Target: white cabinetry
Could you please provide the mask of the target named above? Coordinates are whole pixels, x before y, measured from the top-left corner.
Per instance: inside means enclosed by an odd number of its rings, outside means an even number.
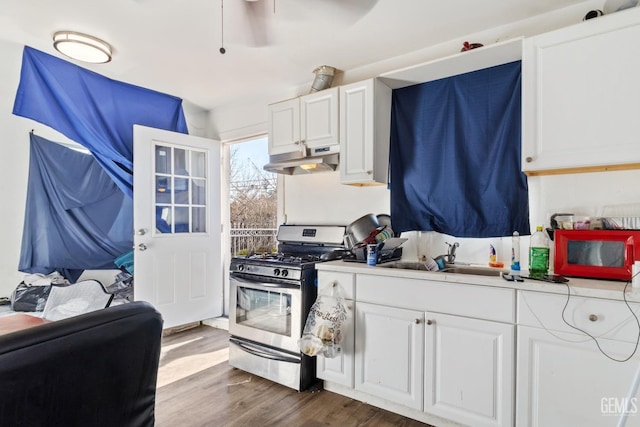
[[[274,155],[298,151],[301,149],[300,138],[300,98],[296,98],[269,105],[269,110],[268,130],[269,134],[268,143],[268,150],[270,155]]]
[[[516,425],[523,427],[570,426],[593,427],[617,427],[623,405],[637,369],[640,368],[640,355],[636,354],[632,359],[626,362],[616,362],[606,357],[598,348],[592,339],[567,325],[562,318],[562,311],[567,300],[564,296],[520,291],[518,300],[517,386]],[[571,324],[597,337],[602,350],[612,357],[621,360],[626,359],[633,352],[638,333],[636,320],[623,302],[571,296],[563,317]],[[631,407],[632,411],[627,420],[626,427],[640,427],[640,402],[635,398]],[[632,308],[638,312],[638,304],[633,304]]]
[[[388,169],[391,111],[391,89],[378,79],[371,79],[365,81],[347,85],[340,87],[340,139],[341,143],[340,158],[340,171],[341,183],[355,185],[387,184],[388,178]]]
[[[356,309],[356,328],[357,332],[356,345],[356,373],[355,389],[422,411],[423,399],[422,379],[423,375],[424,330],[423,313],[415,311],[358,302]]]
[[[527,39],[524,43],[523,62],[523,134],[522,169],[530,175],[557,172],[568,169],[577,169],[582,171],[640,167],[640,78],[640,44],[633,42],[640,39],[640,8],[613,14]]]
[[[269,105],[269,135],[268,142],[270,155],[275,155],[294,152],[308,148],[316,148],[339,144],[338,88],[331,88],[319,92]]]
[[[511,324],[426,312],[426,333],[425,382],[424,411],[449,419],[477,427],[486,426],[511,426],[513,421],[514,391],[513,379],[514,365],[513,357],[515,326]]]
[[[300,98],[300,118],[301,116],[300,129],[302,142],[309,148],[314,148],[325,147],[339,143],[339,118],[338,87],[328,89],[304,96]]]
[[[352,317],[346,326],[345,337],[341,345],[341,351],[336,358],[325,358],[323,355],[317,356],[317,377],[341,385],[352,388],[354,387],[354,353],[355,333],[354,322],[355,312],[354,314],[355,307],[353,303],[354,274],[333,272],[318,271],[318,293],[322,295],[330,295],[335,286],[341,292],[347,306],[351,311]]]
[[[356,389],[393,402],[456,422],[476,426],[511,426],[513,422],[514,392],[514,330],[515,294],[514,290],[433,281],[386,277],[364,274],[356,274]]]

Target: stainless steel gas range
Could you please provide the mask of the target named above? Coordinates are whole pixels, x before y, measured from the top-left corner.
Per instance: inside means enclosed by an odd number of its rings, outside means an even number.
[[[278,228],[278,254],[262,254],[232,258],[230,265],[230,313],[229,331],[231,335],[229,359],[230,365],[298,390],[305,390],[315,382],[316,360],[300,353],[298,344],[309,310],[317,295],[317,273],[315,267],[316,263],[340,258],[346,254],[343,242],[346,226],[315,226],[283,225]]]

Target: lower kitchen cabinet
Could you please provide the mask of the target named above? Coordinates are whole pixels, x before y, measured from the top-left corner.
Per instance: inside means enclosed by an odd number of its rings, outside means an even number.
[[[423,396],[424,313],[415,311],[366,303],[356,302],[356,328],[355,389],[417,410],[422,410]]]
[[[581,427],[614,427],[618,425],[626,397],[637,369],[640,369],[640,360],[637,356],[632,360],[624,363],[614,362],[602,354],[591,339],[583,335],[560,332],[551,333],[543,329],[524,326],[518,326],[517,418],[516,427],[580,426]],[[633,350],[634,344],[625,342],[601,339],[609,354],[617,358],[626,358]],[[640,427],[640,402],[633,397],[630,413],[626,423],[627,427]]]
[[[511,426],[513,422],[514,388],[514,366],[515,326],[511,324],[426,312],[425,317],[425,362],[424,411],[436,415],[474,427],[495,426]]]
[[[318,293],[326,295],[330,295],[333,289],[337,288],[345,300],[345,304],[351,310],[351,319],[347,322],[344,333],[344,338],[341,344],[341,351],[333,358],[327,358],[321,355],[317,356],[317,370],[316,374],[318,378],[337,384],[351,388],[354,388],[354,368],[355,350],[354,345],[355,341],[354,312],[355,306],[353,300],[354,274],[348,273],[319,271],[318,274]]]
[[[546,294],[539,292],[518,291],[516,425],[520,427],[572,426],[591,427],[613,427],[618,425],[624,403],[636,373],[640,367],[640,354],[636,353],[631,359],[625,362],[613,361],[600,351],[594,340],[587,333],[597,338],[600,348],[608,355],[619,360],[627,359],[633,352],[640,332],[636,320],[624,302],[597,298]],[[626,427],[640,427],[640,402],[637,397],[632,400],[631,412],[626,423]],[[630,307],[637,313],[640,307],[632,302]],[[582,333],[568,325],[570,324],[586,332]]]

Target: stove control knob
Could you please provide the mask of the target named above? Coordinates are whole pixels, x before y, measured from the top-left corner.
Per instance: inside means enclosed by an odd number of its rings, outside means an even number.
[[[240,271],[244,271],[245,267],[243,264],[241,264],[237,266],[237,270]]]
[[[287,277],[288,275],[288,270],[282,270],[281,275],[283,277]]]
[[[281,272],[280,269],[277,268],[273,270],[275,271],[273,272],[275,276],[280,276]]]

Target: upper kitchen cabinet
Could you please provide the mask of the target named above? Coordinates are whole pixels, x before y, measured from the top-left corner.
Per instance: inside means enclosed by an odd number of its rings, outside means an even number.
[[[302,150],[306,147],[311,149],[331,146],[339,144],[338,123],[338,88],[333,88],[269,105],[269,135],[268,142],[270,155],[275,155],[294,152]]]
[[[270,155],[289,153],[301,150],[300,127],[300,102],[299,98],[295,98],[269,105],[268,136],[268,150]]]
[[[353,185],[365,185],[386,184],[388,180],[388,166],[392,90],[378,79],[371,79],[365,81],[351,84],[340,87],[340,173],[341,183]]]
[[[316,148],[339,144],[339,137],[338,88],[327,89],[304,96],[300,97],[300,129],[302,142],[309,148]]]
[[[640,122],[637,118],[640,113],[640,43],[640,9],[630,9],[541,35],[525,40],[523,56],[523,130],[522,169],[529,175],[636,168],[640,167]]]

